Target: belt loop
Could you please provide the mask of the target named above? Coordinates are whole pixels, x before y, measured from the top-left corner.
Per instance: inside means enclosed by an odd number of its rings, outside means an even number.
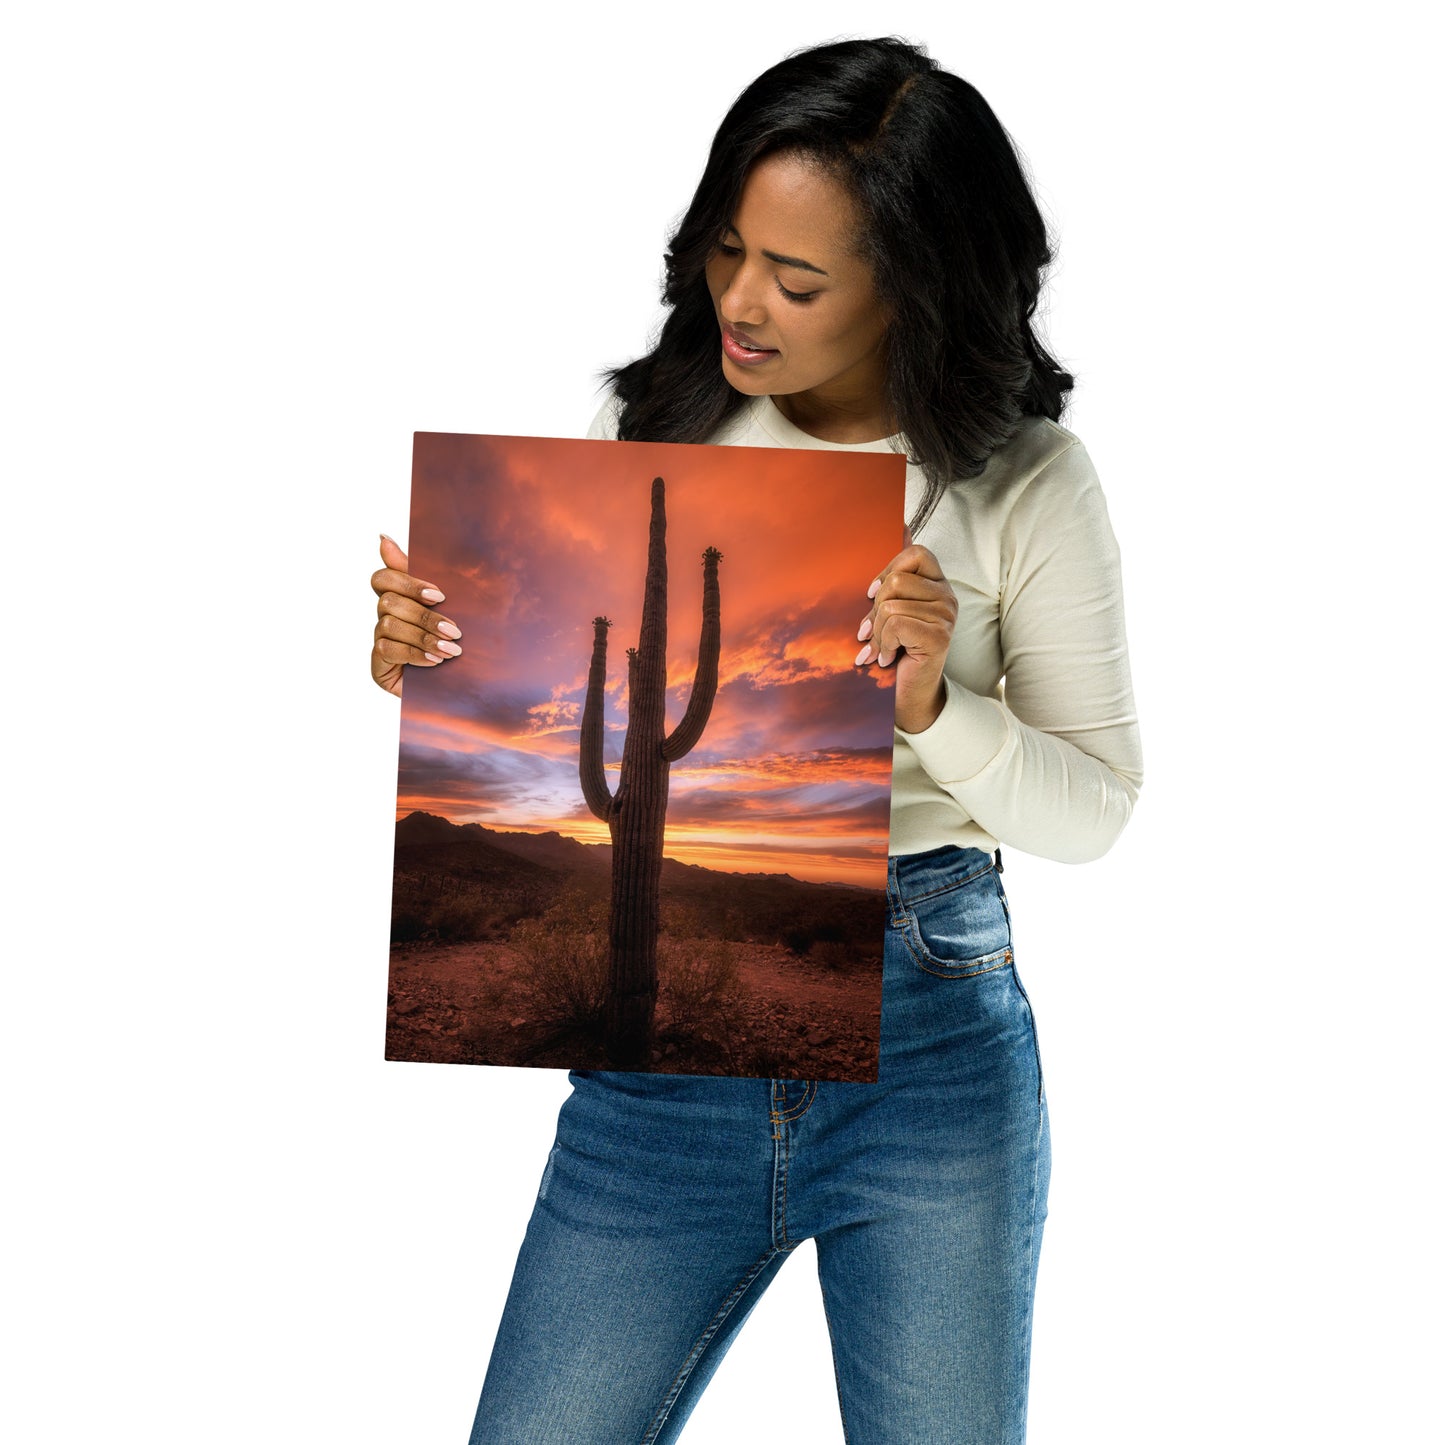
[[[994,853],[995,867],[997,872],[1001,874],[1004,871],[1001,854],[1001,849],[996,848]]]

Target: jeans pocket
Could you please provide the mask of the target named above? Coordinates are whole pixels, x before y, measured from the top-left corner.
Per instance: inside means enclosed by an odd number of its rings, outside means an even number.
[[[990,866],[965,879],[909,901],[903,905],[902,933],[916,964],[924,971],[939,977],[958,978],[971,977],[1013,964],[1013,951],[1009,916],[995,868]]]

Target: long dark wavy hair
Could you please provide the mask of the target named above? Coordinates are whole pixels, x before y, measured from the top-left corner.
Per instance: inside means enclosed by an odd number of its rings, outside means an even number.
[[[849,192],[863,221],[857,243],[871,266],[876,290],[892,318],[886,341],[886,398],[909,452],[927,478],[927,492],[913,522],[916,531],[950,483],[979,474],[991,453],[1014,434],[1025,415],[1059,418],[1073,381],[1035,335],[1033,319],[1045,271],[1052,259],[1047,230],[1013,144],[979,91],[929,58],[923,49],[895,37],[834,42],[794,54],[763,73],[737,99],[719,127],[696,193],[668,245],[663,300],[669,311],[651,352],[606,374],[621,402],[618,435],[625,440],[701,442],[750,399],[730,386],[721,369],[719,331],[704,268],[732,219],[749,169],[767,154],[790,153],[811,157]]]

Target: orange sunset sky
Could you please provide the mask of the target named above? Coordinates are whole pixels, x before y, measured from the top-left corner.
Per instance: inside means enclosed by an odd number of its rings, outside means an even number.
[[[436,609],[462,628],[462,655],[436,668],[407,670],[402,709],[397,816],[420,810],[501,830],[557,831],[588,843],[608,841],[607,828],[586,809],[578,779],[579,732],[596,615],[610,616],[605,731],[609,784],[615,792],[627,719],[626,648],[636,645],[640,626],[652,479],[661,475],[668,489],[668,727],[680,720],[690,693],[700,631],[703,549],[719,547],[722,635],[718,693],[702,741],[672,768],[666,855],[721,871],[777,873],[881,888],[885,881],[893,709],[891,672],[854,668],[857,628],[869,609],[866,587],[902,544],[904,461],[897,455],[418,433],[415,440],[409,570],[447,593]]]

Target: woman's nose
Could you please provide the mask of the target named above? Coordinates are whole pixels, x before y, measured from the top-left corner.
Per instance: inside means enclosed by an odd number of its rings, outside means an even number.
[[[765,323],[767,315],[757,277],[747,266],[739,266],[730,279],[720,299],[720,310],[724,320],[741,327],[754,326]]]

